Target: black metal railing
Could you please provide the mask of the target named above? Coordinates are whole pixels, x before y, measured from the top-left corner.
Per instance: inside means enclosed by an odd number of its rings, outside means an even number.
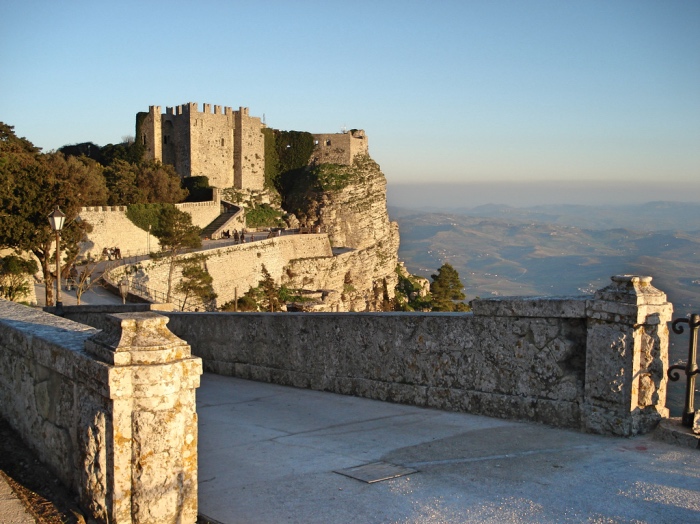
[[[694,408],[696,375],[700,372],[697,362],[697,350],[698,330],[700,327],[700,314],[693,314],[688,318],[680,318],[673,321],[672,326],[673,333],[680,334],[684,332],[683,324],[687,323],[690,330],[688,352],[688,359],[685,365],[681,364],[670,366],[668,370],[668,376],[671,381],[678,381],[680,378],[680,370],[683,370],[686,376],[686,386],[684,410],[682,416],[682,425],[686,427],[693,427],[695,412]]]

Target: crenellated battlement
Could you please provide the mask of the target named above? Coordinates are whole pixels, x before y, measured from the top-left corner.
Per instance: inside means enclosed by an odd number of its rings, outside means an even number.
[[[224,115],[230,117],[236,113],[230,106],[214,105],[207,103],[203,103],[201,112],[199,109],[199,104],[196,102],[192,102],[172,107],[166,107],[165,115],[178,116],[198,114],[205,115]],[[149,106],[149,114],[161,115],[161,106]],[[247,115],[247,108],[245,108]]]
[[[120,213],[125,213],[127,209],[127,206],[88,206],[86,207],[82,207],[79,213],[111,213],[115,212]]]

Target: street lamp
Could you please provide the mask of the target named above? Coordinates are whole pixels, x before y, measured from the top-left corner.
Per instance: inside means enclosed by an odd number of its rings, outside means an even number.
[[[123,300],[123,304],[125,304],[126,296],[128,295],[129,289],[129,283],[128,279],[124,276],[119,283],[119,290]]]
[[[61,292],[60,273],[60,260],[61,256],[60,245],[60,233],[63,227],[66,215],[60,211],[58,204],[55,209],[48,217],[50,225],[56,236],[56,312],[60,314],[62,311]]]

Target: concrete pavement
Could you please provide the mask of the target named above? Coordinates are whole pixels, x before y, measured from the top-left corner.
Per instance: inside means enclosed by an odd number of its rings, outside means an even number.
[[[583,434],[534,424],[438,411],[204,374],[198,393],[199,437],[199,513],[222,523],[314,523],[591,522],[700,522],[700,453],[696,450],[668,445],[649,436],[625,439]],[[334,472],[379,461],[418,470],[413,474],[369,484]]]

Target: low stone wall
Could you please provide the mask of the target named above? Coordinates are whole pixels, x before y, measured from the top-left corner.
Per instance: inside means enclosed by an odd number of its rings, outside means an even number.
[[[98,523],[194,523],[197,517],[197,422],[194,393],[201,373],[201,360],[190,356],[190,347],[166,329],[167,318],[153,313],[129,313],[104,316],[108,324],[103,331],[10,302],[0,301],[0,413],[65,484],[77,492],[83,509]]]
[[[171,331],[190,343],[195,353],[203,359],[206,370],[225,375],[424,406],[506,418],[523,419],[599,433],[629,435],[648,431],[669,414],[665,407],[668,358],[668,322],[673,311],[664,294],[650,285],[651,277],[613,277],[613,283],[591,297],[562,299],[540,298],[489,299],[473,301],[473,314],[345,313],[341,314],[169,313]]]

